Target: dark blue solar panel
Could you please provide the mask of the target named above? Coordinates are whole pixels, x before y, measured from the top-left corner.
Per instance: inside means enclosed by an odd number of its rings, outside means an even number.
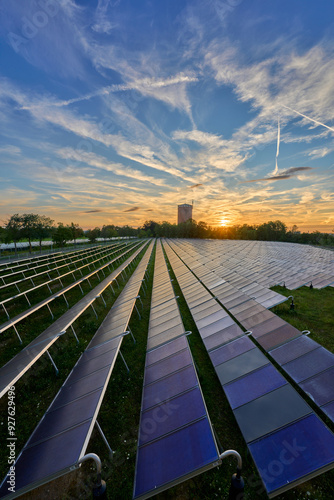
[[[187,347],[188,343],[186,337],[182,336],[166,344],[147,353],[146,358],[146,367],[165,358],[176,353],[177,352]]]
[[[144,381],[145,385],[154,382],[159,379],[176,371],[181,369],[190,364],[192,364],[192,360],[189,349],[185,349],[177,353],[152,365],[151,365],[146,368]]]
[[[86,379],[80,380],[75,383],[71,385],[67,385],[62,388],[52,405],[53,410],[60,406],[64,405],[82,396],[99,388],[104,386],[107,377],[110,369],[110,367],[108,366],[94,373]]]
[[[102,389],[98,390],[53,411],[46,413],[43,419],[29,440],[29,445],[48,438],[57,434],[71,427],[79,424],[83,421],[93,417],[98,402],[101,395]]]
[[[41,443],[27,449],[23,452],[15,466],[16,468],[16,483],[15,487],[16,491],[25,486],[36,481],[40,481],[41,479],[72,465],[77,461],[81,452],[82,445],[89,429],[90,422],[86,422],[81,425]],[[8,493],[6,481],[0,491],[1,498]]]
[[[319,345],[307,336],[303,335],[277,348],[270,351],[270,355],[272,356],[275,361],[282,365],[306,353],[311,351],[319,346]]]
[[[197,387],[160,405],[142,413],[141,419],[139,439],[139,446],[173,431],[198,419],[205,416],[206,412],[201,392]]]
[[[224,390],[232,408],[233,409],[246,403],[288,383],[286,381],[282,376],[272,365],[268,365],[255,371],[236,381],[224,386]]]
[[[317,405],[321,406],[333,400],[334,400],[334,388],[333,384],[334,376],[334,367],[313,377],[312,378],[300,383],[300,387],[314,400]]]
[[[74,369],[67,380],[68,380],[67,384],[71,384],[80,379],[91,374],[96,371],[107,366],[110,366],[113,359],[113,351],[110,353],[106,353],[105,355],[99,356],[90,360],[86,362],[81,362],[81,359]]]
[[[325,413],[328,417],[329,418],[334,422],[334,400],[326,405],[321,407],[321,408]]]
[[[196,374],[193,366],[188,366],[188,367],[165,378],[154,383],[144,387],[143,399],[142,404],[142,409],[144,410],[159,403],[177,395],[178,394],[198,385]]]
[[[279,489],[303,478],[308,475],[313,473],[334,461],[334,437],[332,433],[319,419],[314,413],[280,430],[249,445],[250,450],[268,493],[278,492]]]
[[[332,353],[321,347],[320,347],[284,365],[284,370],[298,383],[319,373],[334,365],[334,356]]]
[[[206,418],[153,442],[138,449],[136,479],[134,497],[137,497],[145,493],[156,489],[203,467],[215,461],[218,457],[216,447],[214,442],[210,425]]]
[[[254,344],[246,335],[240,338],[214,350],[209,353],[211,359],[214,366],[216,366],[235,357],[240,354],[256,348]]]

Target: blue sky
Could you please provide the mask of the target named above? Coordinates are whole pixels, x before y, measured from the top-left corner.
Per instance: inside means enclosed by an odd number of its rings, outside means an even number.
[[[295,224],[302,230],[331,231],[334,227],[334,6],[331,2],[271,0],[144,1],[140,0],[0,0],[0,220],[5,221],[12,213],[37,212],[66,223],[77,222],[85,228],[113,224],[128,224],[137,227],[147,220],[176,222],[177,204],[194,202],[194,218],[214,225],[254,223],[280,219],[290,227]]]

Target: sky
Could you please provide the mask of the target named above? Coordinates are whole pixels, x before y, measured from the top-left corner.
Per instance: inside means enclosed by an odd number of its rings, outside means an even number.
[[[282,220],[290,229],[294,224],[302,231],[332,232],[334,224],[334,3],[310,0],[172,0],[0,0],[0,223],[4,223],[14,213],[38,213],[64,223],[76,222],[85,229],[107,224],[140,226],[147,220],[177,222],[177,204],[194,203],[193,218],[215,226],[262,223],[271,220]]]

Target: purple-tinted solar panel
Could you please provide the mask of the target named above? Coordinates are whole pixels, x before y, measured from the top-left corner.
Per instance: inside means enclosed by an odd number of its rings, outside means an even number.
[[[333,401],[321,407],[321,408],[328,417],[329,418],[330,418],[333,423],[334,421],[334,401]]]
[[[212,362],[214,366],[216,366],[235,357],[240,354],[241,354],[257,347],[254,344],[246,335],[240,338],[214,350],[209,353]]]
[[[267,351],[288,341],[294,338],[298,337],[302,335],[300,331],[288,324],[282,326],[265,335],[259,337],[257,340],[262,347]]]
[[[41,479],[72,465],[77,461],[81,452],[82,445],[89,428],[90,422],[85,422],[79,426],[41,443],[24,450],[15,466],[15,477],[16,483],[15,487],[16,491],[31,483],[42,480]],[[6,481],[0,491],[0,498],[8,494],[8,485]]]
[[[66,430],[71,427],[76,426],[84,421],[92,418],[96,409],[99,400],[101,395],[102,390],[101,388],[96,391],[85,396],[67,405],[46,413],[44,417],[34,432],[29,441],[29,445],[48,438]]]
[[[67,383],[61,390],[52,405],[53,410],[74,400],[99,388],[104,386],[107,377],[110,370],[110,366],[108,366],[94,373],[86,379],[77,381],[77,382],[71,385]]]
[[[227,316],[224,318],[220,319],[220,320],[210,324],[205,327],[199,328],[199,331],[202,338],[212,335],[231,326],[236,324],[235,323],[234,321],[231,317]]]
[[[297,482],[301,480],[307,480],[307,476],[313,474],[320,473],[322,468],[332,464],[334,460],[334,437],[332,433],[320,420],[314,413],[282,429],[249,445],[250,450],[255,463],[261,474],[262,480],[266,489],[269,494],[279,494],[279,490],[287,486],[291,487],[291,483]]]
[[[154,442],[143,446],[138,449],[134,498],[151,491],[153,495],[155,490],[161,487],[167,487],[168,484],[215,461],[218,457],[216,447],[214,442],[210,425],[207,419],[205,418]]]
[[[333,383],[334,377],[334,367],[305,381],[300,383],[300,387],[306,392],[317,405],[321,406],[333,400],[334,400],[334,387]]]
[[[319,346],[319,345],[307,336],[303,335],[275,349],[270,351],[270,354],[276,362],[277,361],[281,365],[301,356],[306,353],[311,351]]]
[[[83,377],[87,376],[96,371],[107,366],[110,366],[113,360],[113,355],[114,351],[110,351],[110,352],[92,359],[86,362],[80,361],[68,378],[68,384],[71,384]]]
[[[234,409],[284,385],[288,383],[277,370],[271,365],[268,365],[255,371],[236,381],[224,386],[224,390],[232,409]]]
[[[188,366],[183,370],[175,373],[150,385],[144,387],[142,406],[142,411],[150,407],[154,406],[183,392],[198,385],[196,374],[193,366]]]
[[[321,347],[320,347],[284,365],[284,370],[298,383],[319,373],[333,366],[334,366],[334,356],[332,353]]]
[[[200,389],[197,387],[160,405],[159,406],[142,413],[141,418],[139,440],[139,446],[173,431],[193,421],[197,420],[206,415],[206,411],[203,402],[203,398]]]
[[[187,347],[188,343],[187,342],[186,336],[182,336],[170,342],[147,353],[146,358],[146,367],[165,358],[176,353],[177,352]]]
[[[146,368],[145,375],[144,384],[146,385],[156,381],[161,378],[181,369],[188,365],[192,364],[192,360],[189,349],[185,349],[171,356],[159,362],[149,366]]]
[[[240,327],[235,323],[234,324],[222,330],[203,339],[203,341],[207,349],[208,350],[213,349],[217,347],[233,340],[239,337],[244,336],[244,333]]]

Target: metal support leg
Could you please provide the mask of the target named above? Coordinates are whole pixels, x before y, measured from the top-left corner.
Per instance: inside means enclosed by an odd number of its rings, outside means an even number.
[[[17,330],[15,325],[13,325],[13,327],[18,338],[21,344],[22,344],[22,341],[20,336]]]
[[[123,361],[128,372],[129,374],[129,368],[120,350],[119,353]]]
[[[48,350],[46,351],[49,357],[51,362],[55,369],[57,376],[59,372],[59,371],[55,363],[50,354]]]
[[[54,319],[54,316],[48,303],[47,305],[48,309],[51,315],[52,319]]]
[[[106,307],[107,307],[106,303],[103,297],[102,293],[101,292],[100,296],[105,306]]]
[[[31,283],[32,281],[33,287],[35,287],[35,285],[31,277],[30,278]]]
[[[62,294],[63,297],[67,305],[67,306],[69,310],[69,304],[66,298],[65,294]]]
[[[91,282],[90,281],[88,277],[87,280],[91,288],[92,288]]]
[[[79,344],[79,340],[74,329],[73,325],[72,324],[70,325],[75,338],[76,338],[78,344]]]
[[[51,296],[52,294],[52,292],[48,283],[47,282],[47,286],[49,290],[50,294]]]
[[[133,339],[134,343],[136,343],[136,341],[132,332],[129,326],[128,325],[128,330],[130,333]]]
[[[31,304],[26,294],[24,294],[25,297],[30,307],[31,307]]]
[[[84,295],[84,293],[80,283],[79,282],[79,287],[81,291],[82,295]]]
[[[140,296],[138,296],[140,302],[142,307],[142,312],[143,310],[143,304]]]
[[[98,319],[98,316],[92,303],[91,306],[94,312],[97,319]]]
[[[139,318],[139,320],[141,320],[141,316],[135,303],[135,308],[138,314]]]
[[[100,425],[99,424],[97,420],[96,419],[95,423],[98,430],[101,436],[109,451],[109,452],[111,459],[113,455],[113,451],[110,446],[108,441],[105,436],[105,435],[102,430]]]

